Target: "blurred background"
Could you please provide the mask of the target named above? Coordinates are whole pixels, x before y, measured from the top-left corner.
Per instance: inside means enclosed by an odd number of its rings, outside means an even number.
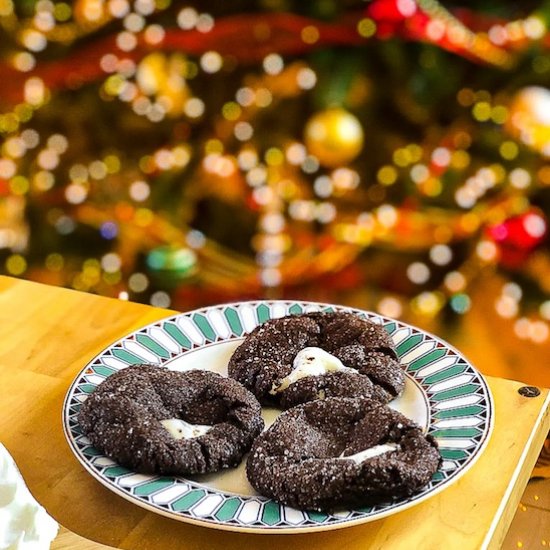
[[[258,0],[182,2],[174,0],[0,0],[0,272],[12,276],[182,311],[221,302],[260,298],[296,298],[348,304],[412,322],[449,340],[486,373],[550,387],[550,253],[547,227],[550,197],[550,2],[525,2],[405,0]]]

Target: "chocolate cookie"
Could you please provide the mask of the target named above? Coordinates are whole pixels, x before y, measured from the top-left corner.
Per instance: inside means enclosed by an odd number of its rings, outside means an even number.
[[[274,403],[286,408],[316,399],[332,397],[365,397],[387,402],[398,396],[404,388],[405,375],[399,363],[391,338],[382,327],[351,313],[312,313],[296,315],[270,320],[255,328],[235,351],[229,362],[228,369],[229,375],[243,384],[262,402],[268,404]]]
[[[207,371],[197,370],[178,372],[151,365],[135,365],[119,371],[105,380],[84,403],[79,413],[79,424],[94,446],[121,464],[139,472],[178,475],[212,472],[237,465],[263,427],[260,405],[254,396],[235,380]]]
[[[434,439],[423,432],[414,422],[383,404],[365,398],[332,398],[310,402],[293,408],[281,414],[272,426],[255,440],[247,461],[247,477],[254,488],[262,494],[297,508],[324,511],[342,507],[358,507],[414,494],[429,482],[439,465],[441,459]]]

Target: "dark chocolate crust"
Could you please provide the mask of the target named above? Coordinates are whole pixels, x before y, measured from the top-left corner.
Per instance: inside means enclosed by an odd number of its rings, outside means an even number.
[[[439,466],[441,459],[435,441],[431,436],[423,434],[421,428],[403,415],[376,401],[362,398],[330,398],[297,406],[281,414],[270,428],[256,438],[247,461],[247,477],[254,488],[263,495],[300,509],[327,511],[340,507],[358,507],[414,494],[429,482]],[[400,445],[397,451],[370,458],[360,464],[337,457],[348,456],[377,445],[392,442]]]
[[[350,313],[339,312],[335,313],[312,313],[296,315],[270,320],[255,328],[235,351],[229,362],[228,369],[229,375],[239,381],[264,404],[275,404],[287,408],[316,399],[332,397],[369,397],[386,403],[398,396],[404,389],[405,374],[399,363],[391,338],[381,326]],[[303,349],[310,346],[319,347],[339,358],[345,366],[355,369],[358,374],[338,372],[300,379],[275,396],[269,393],[273,386],[292,371],[294,358]]]
[[[139,472],[178,475],[214,472],[224,468],[236,466],[264,426],[260,405],[254,396],[235,380],[207,371],[197,370],[178,372],[152,365],[135,365],[122,370],[107,378],[86,400],[79,413],[79,424],[94,446],[121,464]],[[206,434],[194,438],[177,440],[161,425],[161,419],[179,418],[193,424],[213,425],[212,429]]]

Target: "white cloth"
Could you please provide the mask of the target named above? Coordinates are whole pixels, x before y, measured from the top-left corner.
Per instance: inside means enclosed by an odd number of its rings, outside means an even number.
[[[27,487],[13,459],[4,446],[0,443],[0,550],[48,550],[58,531],[58,524],[33,497]]]

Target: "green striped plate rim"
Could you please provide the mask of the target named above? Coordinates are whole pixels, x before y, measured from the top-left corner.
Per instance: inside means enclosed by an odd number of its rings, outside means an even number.
[[[440,339],[413,326],[366,311],[337,305],[298,301],[253,301],[214,306],[172,316],[151,324],[128,335],[109,346],[89,362],[76,377],[66,396],[63,409],[64,430],[71,449],[88,472],[114,492],[143,507],[173,518],[216,528],[243,531],[291,533],[339,528],[378,519],[405,509],[437,493],[458,479],[477,459],[486,445],[492,429],[493,408],[491,395],[483,377],[458,351]],[[144,362],[162,365],[189,352],[213,344],[243,337],[255,327],[269,319],[313,311],[347,311],[382,325],[391,336],[405,372],[422,388],[429,408],[429,431],[438,442],[443,460],[442,465],[425,488],[414,496],[354,510],[345,510],[332,514],[297,510],[260,496],[247,497],[224,492],[182,477],[170,477],[138,474],[121,466],[92,447],[78,426],[77,415],[83,401],[108,376],[130,365]]]

